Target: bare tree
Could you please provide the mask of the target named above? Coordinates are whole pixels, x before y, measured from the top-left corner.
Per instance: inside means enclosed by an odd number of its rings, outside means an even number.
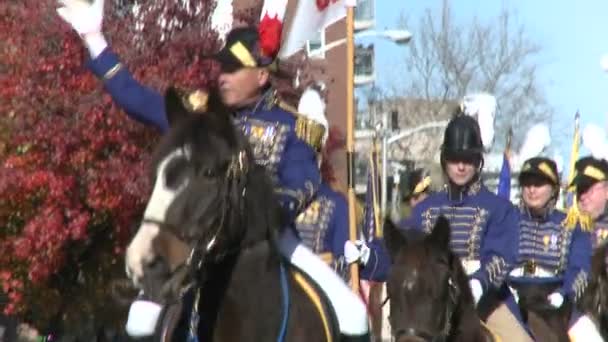
[[[408,20],[403,15],[400,24],[409,28],[416,27],[414,38],[410,43],[406,53],[406,73],[400,78],[399,83],[393,90],[402,96],[431,103],[447,104],[460,99],[467,93],[483,91],[495,95],[498,101],[498,111],[496,121],[497,140],[494,149],[504,147],[507,130],[510,126],[515,127],[513,140],[515,144],[522,140],[527,128],[532,122],[551,119],[552,111],[545,98],[538,76],[540,46],[529,38],[523,25],[514,24],[512,12],[505,8],[494,18],[488,18],[485,23],[475,18],[465,25],[458,25],[454,20],[449,1],[444,0],[440,14],[427,9],[416,26],[408,25]],[[445,106],[441,105],[428,107],[432,112],[417,113],[428,118],[438,117]]]

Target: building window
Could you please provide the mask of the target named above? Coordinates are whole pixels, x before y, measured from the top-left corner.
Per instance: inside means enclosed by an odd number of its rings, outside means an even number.
[[[375,81],[374,60],[374,46],[375,45],[371,44],[367,46],[361,45],[357,45],[355,48],[354,75],[354,79],[355,85],[361,85],[370,84]]]
[[[320,30],[317,34],[315,38],[307,41],[306,46],[307,55],[312,58],[316,58],[323,59],[325,58],[325,37],[324,30]]]
[[[375,25],[375,0],[357,0],[357,5],[355,8],[355,20],[354,27],[355,31],[367,30],[373,28]]]

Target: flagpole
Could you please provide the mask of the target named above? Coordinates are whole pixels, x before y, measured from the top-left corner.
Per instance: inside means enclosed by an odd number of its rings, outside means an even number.
[[[346,32],[347,54],[346,58],[347,74],[346,80],[347,88],[346,105],[347,125],[347,158],[348,188],[349,226],[349,240],[353,242],[357,240],[357,236],[355,206],[354,161],[354,7],[347,5],[346,28]],[[355,293],[359,293],[359,272],[358,263],[352,263],[350,267],[351,285],[352,289]]]

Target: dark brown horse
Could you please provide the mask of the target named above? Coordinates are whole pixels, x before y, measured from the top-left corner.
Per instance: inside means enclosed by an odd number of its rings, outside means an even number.
[[[580,311],[590,317],[594,322],[604,340],[608,341],[608,243],[596,248],[592,259],[591,272],[591,277],[588,286],[583,295],[577,304]]]
[[[169,91],[166,98],[169,121],[172,127],[156,151],[152,171],[154,188],[141,225],[127,252],[127,267],[132,279],[155,301],[165,304],[165,316],[157,330],[160,340],[182,341],[190,333],[197,335],[200,341],[320,341],[337,340],[337,332],[325,301],[317,296],[303,275],[292,270],[279,254],[275,242],[282,226],[278,203],[274,196],[272,184],[263,167],[255,164],[246,138],[233,127],[230,113],[218,106],[202,114],[192,115],[182,104],[182,98],[176,91]]]
[[[556,342],[569,342],[568,330],[569,322],[572,311],[572,304],[567,298],[560,308],[555,308],[549,304],[548,296],[560,287],[561,283],[555,284],[538,284],[522,285],[517,288],[519,299],[519,305],[522,315],[535,339],[539,341]]]
[[[460,261],[450,250],[450,224],[444,217],[439,217],[431,235],[426,235],[415,230],[399,231],[389,219],[385,223],[385,241],[393,262],[387,285],[387,289],[390,302],[390,320],[393,336],[397,342],[414,341],[495,341],[492,333],[483,326],[477,315],[472,294],[468,284],[468,280]]]

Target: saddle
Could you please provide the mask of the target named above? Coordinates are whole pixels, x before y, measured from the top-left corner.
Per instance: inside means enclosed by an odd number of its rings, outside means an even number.
[[[321,287],[306,274],[298,269],[294,266],[288,266],[289,276],[288,282],[293,281],[306,295],[315,308],[323,325],[326,341],[339,341],[339,328],[336,315],[325,292],[322,291]],[[165,306],[161,313],[154,341],[168,342],[178,340],[178,333],[181,341],[181,333],[186,334],[187,332],[178,331],[178,327],[187,327],[186,318],[190,315],[193,296],[189,293],[177,302]],[[185,303],[183,298],[187,298]],[[182,339],[185,340],[185,334]]]

